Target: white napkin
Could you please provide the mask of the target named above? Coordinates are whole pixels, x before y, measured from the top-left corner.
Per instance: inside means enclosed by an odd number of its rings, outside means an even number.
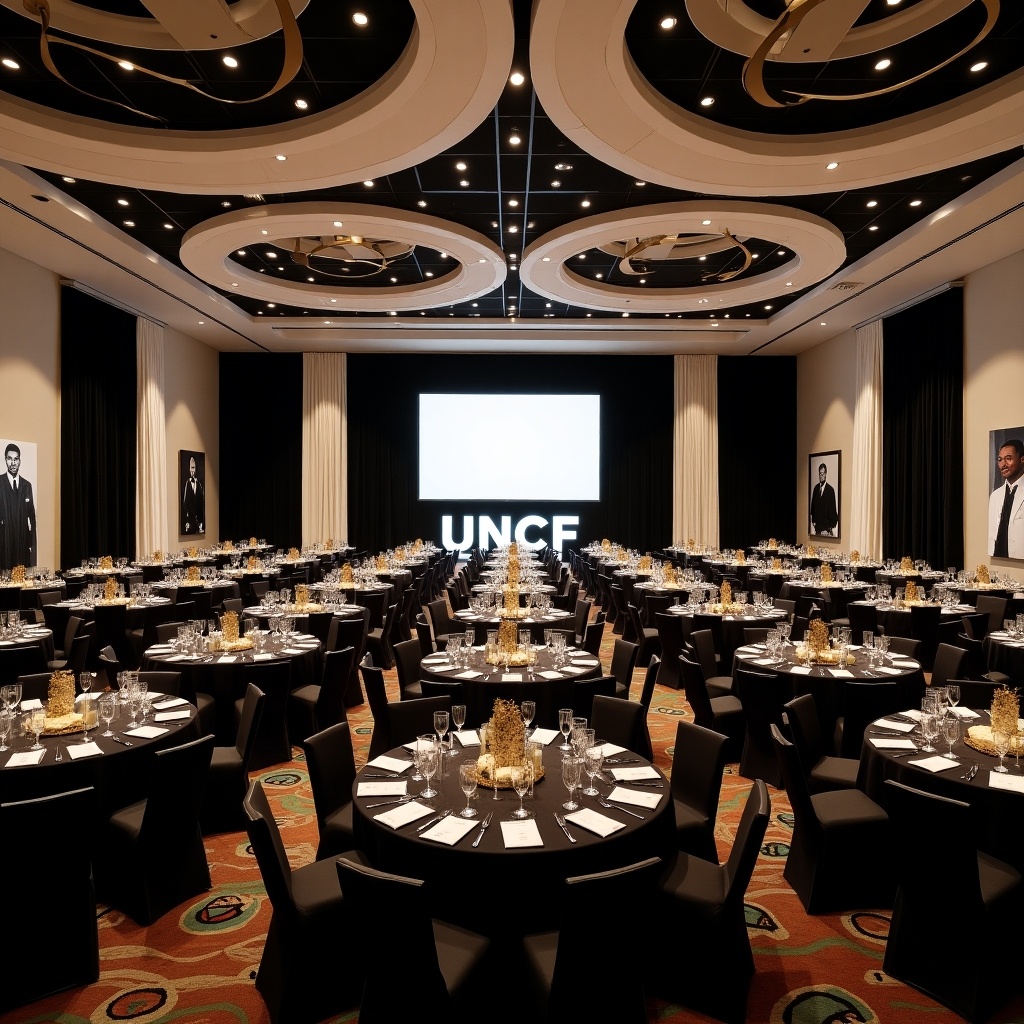
[[[422,659],[421,664],[425,665],[434,666],[448,663],[448,658],[446,657],[434,656],[436,657],[429,657]]]
[[[295,656],[300,655],[304,653],[302,650],[292,647],[283,650],[281,653],[287,655],[291,656]]]
[[[168,645],[154,645],[148,649],[146,653],[159,653],[170,652],[173,648]]]
[[[233,655],[223,655],[217,659],[219,664],[224,664],[233,663],[238,660],[237,656]]]
[[[958,761],[953,760],[941,755],[935,755],[924,759],[907,761],[910,764],[922,768],[934,773],[940,772],[953,768],[959,768],[963,765]]]
[[[875,721],[873,725],[879,727],[906,733],[913,731],[916,727],[914,723],[884,718]]]
[[[404,804],[398,805],[384,812],[373,816],[375,820],[394,829],[397,829],[419,818],[435,813],[434,809],[414,801]]]
[[[551,670],[544,670],[535,674],[547,680],[556,680],[562,678],[562,672]]]
[[[949,709],[952,714],[963,720],[972,720],[980,717],[980,715],[971,709],[966,707],[953,706]]]
[[[620,753],[624,752],[628,749],[609,742],[605,742],[601,746],[602,753],[604,757],[610,757]]]
[[[912,741],[908,739],[883,737],[867,737],[876,748],[883,749],[917,749],[916,744]]]
[[[501,682],[519,682],[523,680],[523,674],[520,672],[511,672],[507,673],[502,673]]]
[[[421,838],[453,846],[469,832],[475,828],[480,823],[475,819],[466,819],[453,814],[446,817],[421,834]]]
[[[588,808],[581,809],[565,815],[565,819],[574,823],[600,836],[605,837],[625,827],[624,823],[615,820]]]
[[[136,737],[140,738],[153,739],[162,735],[166,734],[169,730],[165,728],[161,728],[154,726],[141,726],[134,729],[128,730],[123,735]]]
[[[258,653],[253,656],[253,661],[268,661],[273,659],[273,655],[268,653]]]
[[[795,666],[790,670],[791,674],[802,675],[809,675],[811,670],[809,666]]]
[[[1024,777],[1020,776],[990,771],[989,778],[989,784],[990,788],[994,788],[1024,793]]]
[[[35,709],[38,709],[42,707],[42,703],[40,699],[25,699],[21,701],[21,709],[23,712]]]
[[[900,668],[890,667],[879,667],[878,671],[887,675],[898,675],[902,674],[902,670]]]
[[[559,730],[540,728],[542,727],[535,727],[529,736],[529,741],[535,741],[544,745],[548,744],[557,737],[561,735]]]
[[[161,722],[185,719],[189,719],[190,713],[188,710],[180,710],[178,711],[166,711],[154,714],[154,721]]]
[[[585,672],[586,668],[579,665],[571,664],[562,668],[563,673],[576,675]]]
[[[609,773],[616,781],[623,782],[647,780],[655,780],[661,778],[655,768],[649,766],[631,767],[620,768],[616,767],[609,769]]]
[[[176,653],[168,657],[165,661],[172,662],[177,662],[185,659],[186,655],[180,653]]]
[[[367,762],[366,767],[379,768],[401,774],[411,766],[410,761],[385,755],[380,755]]]
[[[480,742],[479,736],[477,730],[464,730],[460,732],[457,730],[455,734],[462,746],[479,746]]]
[[[505,849],[514,848],[544,846],[535,820],[531,818],[523,820],[501,821],[500,823]]]
[[[919,709],[909,709],[900,713],[918,723],[921,721],[922,713]]]
[[[483,673],[473,670],[467,670],[457,674],[455,678],[466,679],[473,679],[481,677]]]
[[[919,667],[919,662],[912,660],[899,660],[893,659],[892,662],[893,667],[908,669],[915,669]]]
[[[407,796],[407,780],[402,779],[394,780],[370,781],[358,781],[356,796],[363,797],[392,796]]]
[[[96,742],[89,742],[87,743],[69,745],[66,747],[68,754],[72,760],[93,756],[102,755],[103,752]]]
[[[424,666],[434,673],[442,673],[454,671],[457,666],[455,666],[449,663],[442,662],[437,664],[428,664],[424,663]]]
[[[153,709],[157,711],[163,711],[189,703],[183,698],[179,697],[173,697],[152,705]]]
[[[847,669],[837,668],[829,669],[831,675],[836,678],[852,678],[854,674]]]
[[[608,796],[609,800],[651,809],[656,808],[661,798],[660,792],[641,792],[620,787],[615,787]]]
[[[25,751],[12,754],[6,763],[6,767],[37,765],[46,751],[45,749],[37,751]]]
[[[593,667],[600,664],[599,660],[576,657],[572,659],[572,664],[576,665],[580,665],[588,667]]]

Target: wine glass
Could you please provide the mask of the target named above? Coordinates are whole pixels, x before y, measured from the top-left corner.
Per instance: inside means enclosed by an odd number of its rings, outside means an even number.
[[[947,714],[943,720],[942,725],[943,734],[948,746],[947,757],[954,760],[959,760],[958,756],[952,751],[953,743],[958,740],[960,732],[960,723],[958,717],[953,714]]]
[[[512,812],[511,816],[518,819],[533,817],[533,812],[523,807],[523,798],[529,790],[532,779],[532,764],[524,763],[510,767],[510,772],[513,789],[520,798],[520,806]]]
[[[451,709],[451,721],[454,726],[461,737],[461,730],[465,723],[466,717],[466,705],[462,704],[454,704]]]
[[[2,699],[9,713],[14,716],[16,707],[20,704],[21,696],[21,684],[7,684],[0,688],[0,699]]]
[[[884,635],[876,638],[875,643],[875,648],[881,652],[881,656],[883,660],[887,660],[889,655],[890,639],[888,636]]]
[[[111,737],[113,734],[110,729],[110,725],[115,715],[116,696],[111,692],[106,692],[101,694],[98,703],[98,710],[99,716],[106,726],[106,731],[101,734],[104,737]]]
[[[568,740],[572,726],[573,713],[571,708],[564,708],[558,710],[558,717],[559,729],[563,737],[563,742],[558,748],[565,752],[570,752],[572,747]]]
[[[524,724],[526,737],[528,738],[531,724],[535,716],[536,710],[536,706],[535,701],[529,700],[524,700],[521,704],[521,713]]]
[[[32,709],[27,716],[27,726],[35,738],[34,744],[28,749],[35,750],[40,750],[44,749],[40,741],[40,738],[45,728],[46,710],[41,707]]]
[[[587,727],[587,719],[583,717],[575,717],[572,719],[571,732],[571,743],[574,754],[578,757],[582,757],[587,745],[587,739],[586,735]]]
[[[961,697],[959,684],[946,684],[946,698],[950,707],[956,707]]]
[[[477,767],[475,761],[467,760],[461,763],[459,767],[459,779],[460,787],[466,798],[466,807],[460,811],[459,815],[465,818],[472,818],[477,816],[477,810],[470,806],[470,800],[476,791],[478,784]]]
[[[12,715],[6,706],[0,708],[0,753],[11,749],[7,744],[7,739],[10,734],[12,723]]]
[[[921,728],[925,743],[920,749],[924,752],[933,753],[937,748],[933,745],[933,741],[939,736],[939,724],[937,716],[933,713],[929,712],[922,714],[921,720]]]
[[[572,811],[579,809],[579,805],[573,798],[573,792],[579,784],[582,765],[581,759],[574,756],[565,756],[562,761],[562,780],[569,793],[569,799],[562,804],[563,810]]]
[[[585,770],[590,780],[590,785],[581,791],[583,795],[592,796],[599,796],[600,792],[595,788],[594,781],[603,768],[604,756],[602,746],[593,745],[587,748],[585,754]]]
[[[1000,773],[1007,773],[1008,769],[1004,766],[1003,762],[1004,758],[1010,747],[1011,738],[1009,730],[1003,728],[997,729],[993,729],[992,736],[997,755],[999,756],[999,765],[993,771]]]
[[[420,769],[427,784],[418,796],[424,799],[431,799],[439,795],[438,791],[432,788],[431,781],[438,771],[440,755],[439,746],[435,737],[430,735],[421,736],[419,747]]]
[[[450,717],[448,711],[444,710],[434,711],[433,718],[433,725],[438,737],[439,747],[442,752],[444,749],[445,737],[448,731]]]

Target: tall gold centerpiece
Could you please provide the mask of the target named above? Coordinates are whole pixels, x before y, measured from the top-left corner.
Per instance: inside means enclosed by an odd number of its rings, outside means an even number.
[[[478,783],[490,788],[506,789],[511,787],[511,768],[523,764],[526,758],[525,743],[525,727],[519,707],[514,701],[499,698],[494,702],[491,720],[486,730],[487,750],[480,755],[477,762]],[[542,765],[538,770],[535,765],[534,781],[544,776]]]
[[[45,734],[68,734],[84,731],[84,716],[75,710],[75,688],[73,672],[62,670],[51,674],[48,686],[48,698],[44,729]]]

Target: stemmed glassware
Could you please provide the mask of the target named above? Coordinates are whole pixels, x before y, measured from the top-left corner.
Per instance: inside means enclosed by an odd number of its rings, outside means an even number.
[[[999,756],[999,764],[993,771],[1000,773],[1007,773],[1008,769],[1004,766],[1003,761],[1007,752],[1010,748],[1011,736],[1009,731],[1005,729],[1001,729],[997,730],[993,729],[992,736],[997,755]]]
[[[461,731],[466,719],[466,705],[460,704],[454,704],[451,709],[451,721],[454,725],[461,738]]]
[[[587,719],[582,717],[574,717],[572,720],[571,735],[570,743],[576,756],[582,758],[584,751],[588,745],[587,728]]]
[[[525,808],[523,804],[523,798],[530,788],[533,774],[532,764],[522,763],[524,764],[511,766],[510,772],[513,789],[520,798],[520,806],[512,812],[511,817],[519,819],[533,817],[533,811]]]
[[[439,756],[444,756],[445,748],[445,737],[448,731],[450,717],[448,711],[444,710],[434,711],[433,718],[434,728],[438,738],[439,752]]]
[[[13,716],[21,700],[22,690],[22,684],[18,683],[4,685],[0,690],[0,696],[6,706],[9,713]]]
[[[563,742],[558,748],[564,752],[572,752],[572,747],[568,740],[572,727],[573,713],[571,708],[561,708],[558,712],[559,729],[563,737]]]
[[[95,682],[96,676],[96,672],[90,672],[84,671],[79,674],[79,683],[80,689],[83,694],[88,694],[91,690]]]
[[[947,758],[955,760],[959,760],[958,756],[954,753],[952,748],[954,743],[958,740],[960,732],[960,720],[955,714],[949,713],[943,718],[942,725],[943,734],[948,746],[947,754]]]
[[[34,708],[27,714],[27,726],[34,736],[34,744],[28,749],[35,750],[40,750],[44,749],[40,741],[40,738],[45,728],[46,709],[42,707]]]
[[[933,745],[939,734],[939,722],[937,716],[931,711],[922,714],[921,721],[921,727],[922,733],[925,743],[920,749],[924,752],[931,753],[935,752],[937,748]]]
[[[100,718],[106,726],[106,731],[101,734],[104,738],[113,736],[110,725],[115,715],[116,698],[114,692],[105,692],[100,695],[98,702],[98,713]]]
[[[961,697],[959,684],[946,684],[946,699],[950,707],[953,708],[957,706]]]
[[[420,792],[419,797],[426,799],[431,799],[439,795],[438,791],[432,788],[431,781],[437,772],[439,767],[440,751],[436,737],[429,735],[420,736],[417,748],[420,770],[427,784],[425,788]]]
[[[0,708],[0,753],[11,749],[7,744],[7,739],[10,734],[12,725],[12,715],[6,706]]]
[[[574,756],[564,756],[562,762],[562,780],[569,793],[569,799],[562,804],[563,810],[574,811],[578,809],[579,805],[573,798],[573,792],[579,784],[582,767],[582,759]]]
[[[460,811],[459,815],[465,818],[472,818],[477,816],[477,810],[470,806],[470,801],[478,786],[478,778],[476,762],[468,760],[461,763],[459,767],[459,777],[460,787],[466,798],[466,807]]]
[[[525,736],[528,740],[530,730],[530,726],[535,716],[536,710],[536,706],[535,701],[529,700],[524,700],[521,704],[521,714],[523,719],[525,730]]]
[[[602,746],[593,745],[586,748],[584,769],[590,780],[590,785],[581,791],[583,795],[592,796],[600,796],[600,791],[594,786],[594,781],[603,768],[604,756]]]

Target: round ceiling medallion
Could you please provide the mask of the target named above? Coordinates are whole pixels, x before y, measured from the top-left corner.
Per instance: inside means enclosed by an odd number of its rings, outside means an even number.
[[[381,313],[424,309],[467,301],[486,294],[505,282],[506,266],[503,251],[485,237],[456,224],[422,214],[362,204],[302,203],[275,205],[227,213],[197,225],[184,235],[180,252],[182,264],[204,282],[235,295],[306,308]],[[411,247],[424,246],[447,254],[453,262],[453,271],[429,282],[392,287],[351,284],[333,276],[310,283],[284,280],[247,269],[231,258],[237,250],[256,245],[272,246],[286,254],[298,252],[297,264],[315,248],[310,239],[343,239],[333,259],[363,258],[368,266],[379,259],[393,259]],[[346,235],[340,236],[334,223],[341,221]],[[280,259],[293,262],[292,255],[282,255]]]
[[[722,200],[712,205],[701,202],[666,204],[615,211],[574,222],[545,235],[525,251],[519,275],[526,286],[551,299],[598,310],[649,313],[713,311],[791,293],[818,283],[839,268],[847,257],[843,234],[822,218],[794,209],[772,204]],[[647,290],[584,277],[565,263],[581,251],[620,245],[623,238],[667,237],[706,239],[709,232],[741,238],[767,239],[792,254],[783,264],[748,278],[742,276],[696,286]],[[705,250],[698,244],[693,255]]]

